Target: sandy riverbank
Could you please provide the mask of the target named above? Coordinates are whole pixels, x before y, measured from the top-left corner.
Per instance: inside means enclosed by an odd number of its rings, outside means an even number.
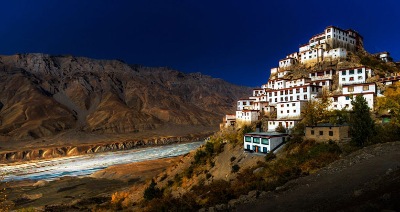
[[[100,171],[94,173],[89,177],[65,177],[51,182],[41,181],[28,181],[10,182],[2,185],[2,187],[6,187],[7,201],[15,205],[14,209],[33,207],[39,209],[43,209],[52,205],[63,205],[67,206],[72,205],[81,205],[78,203],[82,202],[82,207],[86,207],[92,204],[100,204],[110,199],[110,196],[115,192],[131,188],[134,185],[145,182],[181,160],[182,156],[177,157],[139,162],[128,164],[118,165],[112,166]]]

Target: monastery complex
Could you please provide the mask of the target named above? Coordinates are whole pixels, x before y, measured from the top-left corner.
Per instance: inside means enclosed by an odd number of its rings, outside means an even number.
[[[357,32],[351,29],[345,30],[332,26],[328,26],[322,33],[315,35],[310,38],[308,43],[300,46],[298,52],[292,53],[280,60],[277,67],[271,69],[269,81],[260,88],[254,89],[252,95],[245,99],[241,99],[237,101],[236,114],[226,115],[220,128],[234,126],[240,127],[245,124],[250,124],[259,121],[264,115],[268,115],[268,132],[273,132],[279,126],[283,126],[288,131],[297,123],[302,119],[302,110],[305,104],[311,100],[317,101],[321,98],[323,91],[327,93],[331,103],[328,108],[334,110],[339,110],[343,109],[348,110],[352,110],[351,100],[353,96],[359,95],[363,95],[367,102],[371,110],[373,110],[376,97],[382,95],[375,81],[368,79],[375,77],[374,72],[370,67],[363,66],[339,69],[335,68],[321,68],[311,71],[307,71],[308,76],[298,78],[287,76],[292,73],[294,66],[311,67],[323,63],[337,63],[346,60],[349,54],[363,51],[363,37]],[[398,77],[378,79],[379,82],[387,85],[399,80]],[[388,52],[384,52],[376,55],[380,59],[385,62],[392,61]]]

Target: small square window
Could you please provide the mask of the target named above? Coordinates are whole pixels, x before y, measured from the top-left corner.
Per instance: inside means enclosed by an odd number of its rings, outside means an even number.
[[[342,78],[342,81],[346,81],[345,78]]]
[[[344,97],[347,99],[345,100],[349,100],[350,99],[349,96]]]
[[[333,136],[333,131],[329,131],[329,136]]]
[[[311,130],[311,135],[314,135],[314,130]]]
[[[368,85],[364,85],[363,87],[363,91],[368,91],[369,90],[369,86]]]
[[[360,74],[362,73],[362,69],[358,69],[357,73]]]
[[[354,91],[354,87],[353,86],[349,86],[351,87],[348,87],[348,92],[353,92]]]
[[[354,77],[350,77],[349,81],[354,81]]]
[[[342,75],[346,75],[346,71],[347,72],[345,69],[343,72],[342,70]]]
[[[323,135],[323,131],[319,131],[319,135],[322,136]]]
[[[349,73],[349,75],[353,75],[354,74],[354,70],[350,70]]]
[[[297,104],[293,103],[292,102],[292,106],[295,106]]]

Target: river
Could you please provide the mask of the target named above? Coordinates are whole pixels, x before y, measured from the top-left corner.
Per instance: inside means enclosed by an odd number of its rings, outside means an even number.
[[[170,157],[173,157],[185,154],[201,146],[204,142],[195,142],[152,147],[122,151],[100,153],[50,159],[6,164],[0,164],[0,173],[3,181],[37,180],[44,180],[51,181],[66,176],[86,176],[113,165],[124,164]]]

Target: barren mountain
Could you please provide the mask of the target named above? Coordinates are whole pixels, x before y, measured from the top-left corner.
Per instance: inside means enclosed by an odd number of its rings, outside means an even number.
[[[178,126],[209,126],[217,128],[223,114],[234,112],[233,106],[238,98],[249,95],[251,89],[233,85],[222,80],[196,73],[187,74],[166,68],[152,68],[135,65],[129,65],[119,60],[97,60],[79,57],[67,56],[53,56],[41,54],[16,54],[18,55],[0,56],[0,140],[26,140],[40,138],[46,136],[52,136],[72,129],[99,134],[106,133],[130,133],[145,130],[155,130],[165,125]]]

